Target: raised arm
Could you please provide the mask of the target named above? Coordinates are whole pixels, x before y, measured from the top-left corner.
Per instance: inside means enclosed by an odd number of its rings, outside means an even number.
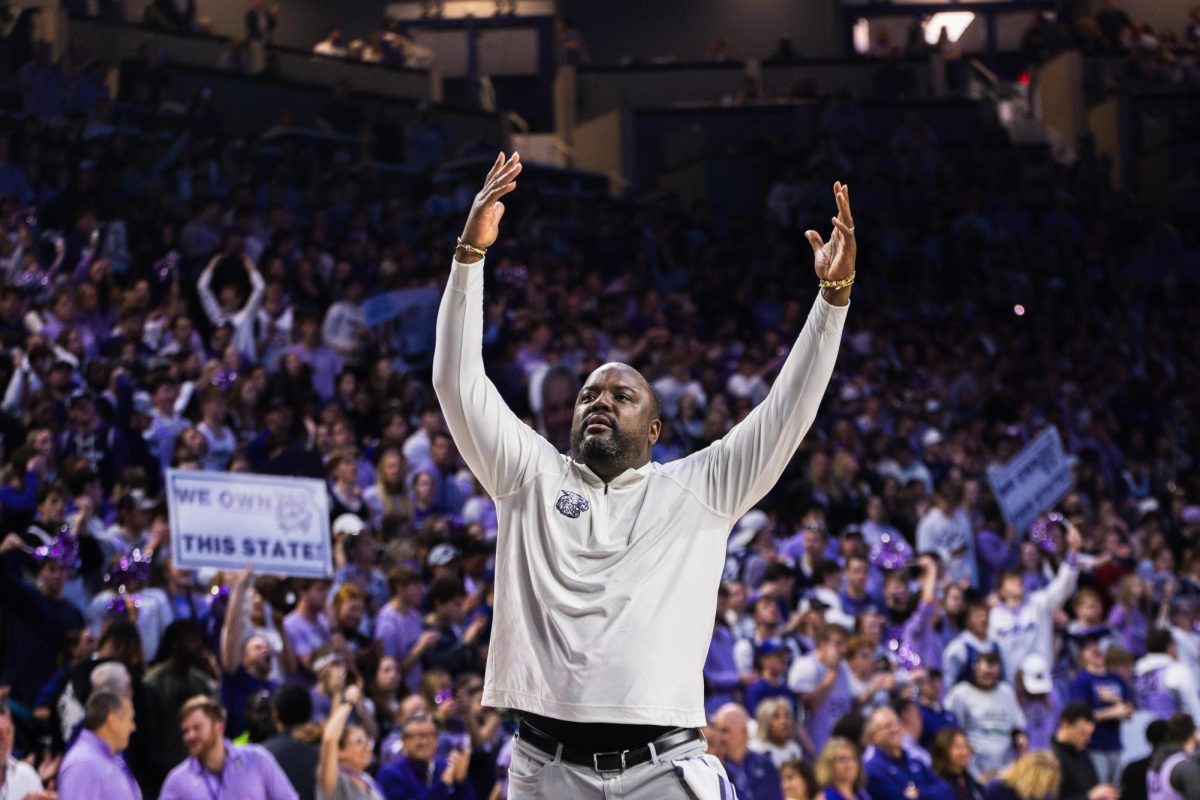
[[[317,772],[317,778],[323,797],[333,796],[338,774],[339,742],[356,700],[361,697],[357,686],[350,686],[341,698],[335,698],[335,706],[325,723],[322,735]]]
[[[252,597],[252,568],[248,566],[244,571],[230,578],[231,589],[227,609],[224,632],[221,643],[221,665],[226,674],[235,674],[241,663],[241,652],[246,624],[250,615],[250,608]]]
[[[805,233],[815,253],[815,270],[822,290],[811,311],[806,323],[765,400],[718,442],[681,462],[679,470],[693,473],[686,478],[690,486],[703,485],[703,498],[719,512],[737,518],[754,506],[775,484],[813,422],[835,365],[855,271],[856,247],[848,188],[839,182],[833,186],[839,214],[833,220],[834,230],[827,244],[815,230]]]
[[[520,487],[539,465],[558,462],[557,451],[512,413],[491,381],[485,375],[482,354],[483,320],[483,251],[496,240],[504,206],[498,199],[516,188],[515,179],[522,169],[518,154],[507,160],[501,153],[474,202],[455,255],[449,279],[438,314],[432,382],[454,441],[471,471],[493,497],[507,494]]]
[[[197,289],[203,309],[210,320],[214,325],[219,325],[226,321],[228,317],[222,308],[211,288],[214,269],[221,258],[219,254],[212,257],[202,272],[197,283]]]

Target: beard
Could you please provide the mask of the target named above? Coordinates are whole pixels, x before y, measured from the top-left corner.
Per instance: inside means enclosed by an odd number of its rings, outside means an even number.
[[[594,462],[607,463],[622,463],[637,453],[638,442],[636,437],[615,427],[610,428],[610,435],[606,437],[586,436],[584,426],[580,424],[571,430],[571,449],[577,460],[587,464]]]

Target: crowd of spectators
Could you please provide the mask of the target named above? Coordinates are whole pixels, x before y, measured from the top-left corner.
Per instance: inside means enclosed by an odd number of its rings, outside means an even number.
[[[817,421],[777,488],[733,530],[705,674],[709,743],[743,798],[1080,797],[1139,797],[1148,769],[1191,787],[1198,692],[1193,674],[1200,665],[1200,440],[1193,389],[1200,377],[1200,337],[1191,321],[1200,280],[1200,240],[1110,186],[1108,164],[1086,149],[1071,169],[1011,143],[994,123],[968,148],[948,150],[915,114],[886,131],[868,129],[850,98],[827,106],[818,149],[771,153],[776,183],[745,217],[725,218],[673,196],[616,199],[522,191],[488,260],[485,342],[489,374],[512,409],[565,451],[576,389],[591,369],[613,359],[636,365],[660,393],[665,424],[654,459],[679,459],[721,437],[763,399],[815,293],[802,230],[828,227],[828,189],[836,177],[853,186],[862,268],[836,373]],[[514,717],[480,705],[491,620],[490,558],[498,535],[494,505],[458,458],[429,384],[431,318],[475,184],[465,173],[431,173],[417,186],[395,184],[371,165],[224,134],[220,114],[203,115],[186,135],[160,135],[152,112],[135,127],[104,122],[113,100],[82,70],[56,71],[42,48],[15,75],[25,107],[0,119],[0,444],[0,613],[2,620],[0,746],[18,792],[56,783],[62,798],[185,797],[503,797]],[[162,484],[165,467],[317,477],[328,481],[336,572],[330,581],[184,569],[173,562]],[[1056,427],[1072,460],[1073,490],[1027,533],[1006,525],[986,477],[1047,427]],[[369,325],[364,300],[397,291],[424,312]],[[152,103],[156,76],[135,73],[129,97]]]

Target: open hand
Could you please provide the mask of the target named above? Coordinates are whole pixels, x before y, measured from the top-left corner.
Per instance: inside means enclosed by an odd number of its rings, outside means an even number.
[[[848,187],[840,182],[835,182],[833,189],[839,214],[831,220],[834,227],[828,242],[823,241],[821,236],[816,230],[807,230],[805,235],[813,250],[815,259],[814,266],[818,278],[822,280],[838,281],[849,277],[854,273],[857,253],[853,219],[851,212]]]
[[[487,176],[483,187],[476,196],[461,237],[463,242],[479,249],[485,249],[493,244],[498,237],[498,226],[506,207],[498,199],[516,189],[516,178],[522,170],[519,153],[515,153],[507,160],[502,151]]]

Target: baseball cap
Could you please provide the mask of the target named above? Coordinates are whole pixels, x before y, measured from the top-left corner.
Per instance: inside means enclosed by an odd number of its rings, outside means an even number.
[[[1021,668],[1022,677],[1026,691],[1030,694],[1042,695],[1051,693],[1053,687],[1051,681],[1049,667],[1044,657],[1036,654],[1031,654],[1022,661]]]
[[[435,546],[430,552],[427,558],[427,562],[430,567],[436,567],[445,566],[461,556],[460,552],[457,548],[449,544],[443,543]]]
[[[756,647],[755,654],[755,658],[759,659],[765,656],[784,652],[784,647],[777,639],[766,639]]]
[[[148,392],[142,391],[136,391],[133,396],[133,412],[146,416],[152,416],[153,412],[153,405],[151,396]]]
[[[340,515],[333,521],[332,528],[332,533],[335,535],[341,534],[356,535],[363,532],[367,527],[365,522],[357,515],[350,513],[345,513]]]
[[[754,508],[739,519],[729,540],[727,548],[729,552],[742,552],[760,531],[768,526],[770,521],[767,513]]]

